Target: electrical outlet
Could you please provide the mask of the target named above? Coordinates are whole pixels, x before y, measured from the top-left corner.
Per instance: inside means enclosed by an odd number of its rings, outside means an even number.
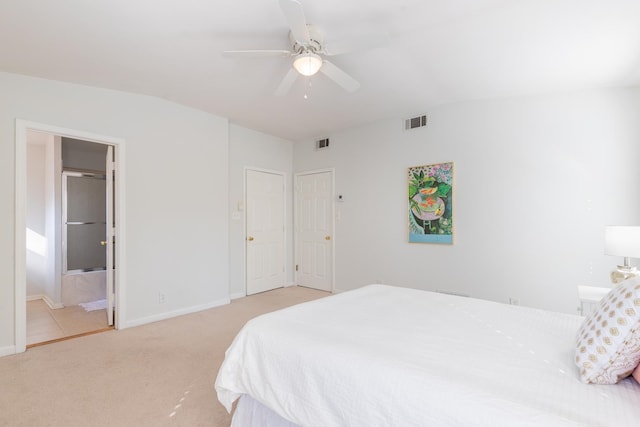
[[[158,303],[160,303],[161,304],[166,302],[166,295],[164,293],[160,292],[158,294]]]

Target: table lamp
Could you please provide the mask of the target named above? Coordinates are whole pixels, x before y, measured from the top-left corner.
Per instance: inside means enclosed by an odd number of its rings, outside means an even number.
[[[605,254],[608,255],[624,257],[623,265],[618,265],[616,269],[612,271],[610,276],[612,284],[616,285],[632,277],[640,275],[640,273],[635,267],[630,265],[629,258],[640,258],[640,226],[607,226],[605,229]]]

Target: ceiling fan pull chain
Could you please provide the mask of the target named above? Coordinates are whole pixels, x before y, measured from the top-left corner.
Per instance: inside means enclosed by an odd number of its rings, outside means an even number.
[[[305,76],[305,89],[304,98],[305,100],[308,99],[308,92],[310,91],[311,85],[310,76]]]

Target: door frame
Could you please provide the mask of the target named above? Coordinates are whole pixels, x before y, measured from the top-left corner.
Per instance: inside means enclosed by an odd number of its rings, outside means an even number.
[[[125,229],[125,143],[124,139],[20,119],[15,119],[15,205],[14,252],[14,296],[15,300],[14,311],[14,353],[20,353],[26,351],[26,237],[27,163],[27,131],[31,130],[113,146],[116,165],[115,176],[116,183],[114,197],[116,205],[115,218],[117,230],[117,244],[115,250],[115,262],[116,268],[114,279],[116,309],[116,330],[126,323],[125,314],[126,288],[125,281],[126,275],[125,250],[126,246]]]
[[[247,259],[247,184],[247,172],[252,171],[279,175],[283,177],[283,220],[284,228],[283,232],[284,236],[284,240],[283,255],[285,260],[284,265],[285,270],[284,272],[285,282],[284,286],[287,286],[286,283],[290,266],[290,259],[287,263],[287,255],[289,246],[290,246],[287,240],[287,223],[288,219],[287,212],[287,176],[286,172],[268,169],[245,166],[243,173],[243,200],[244,206],[242,210],[244,214],[243,223],[243,253],[244,267],[243,271],[244,277],[244,293],[247,297],[247,289],[248,277],[247,270],[248,266]]]
[[[331,275],[331,294],[335,293],[336,286],[335,277],[336,264],[335,247],[336,236],[335,229],[336,222],[335,183],[335,168],[326,168],[294,173],[293,209],[294,213],[293,233],[294,255],[294,265],[298,264],[299,258],[298,227],[298,181],[300,176],[317,174],[322,173],[330,173],[331,179],[331,228],[331,264],[332,268]],[[294,283],[298,286],[298,273],[294,266]]]

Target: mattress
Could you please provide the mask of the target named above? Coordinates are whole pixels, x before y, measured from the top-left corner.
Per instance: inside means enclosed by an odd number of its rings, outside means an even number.
[[[280,310],[249,321],[236,337],[227,352],[215,383],[219,400],[230,412],[235,399],[245,394],[288,421],[301,426],[517,426],[640,426],[640,385],[630,378],[613,385],[581,384],[573,359],[576,332],[583,317],[444,294],[383,285],[370,285],[362,288]]]

